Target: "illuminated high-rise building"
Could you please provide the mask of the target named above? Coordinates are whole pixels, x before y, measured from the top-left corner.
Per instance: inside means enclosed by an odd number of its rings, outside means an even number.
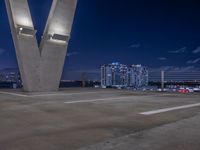
[[[125,65],[121,64],[117,62],[115,63],[110,64],[106,65],[103,65],[101,68],[101,85],[106,87],[113,86],[127,86],[128,84],[128,77],[127,75],[128,71],[128,67]]]
[[[145,67],[141,65],[132,65],[131,67],[130,65],[129,72],[129,86],[134,87],[138,88],[137,87],[147,86],[148,84],[148,69]]]
[[[147,68],[140,65],[133,65],[129,67],[126,66],[128,65],[121,64],[117,62],[118,63],[107,64],[109,65],[103,65],[101,68],[101,83],[102,87],[140,87],[148,85],[148,72]]]

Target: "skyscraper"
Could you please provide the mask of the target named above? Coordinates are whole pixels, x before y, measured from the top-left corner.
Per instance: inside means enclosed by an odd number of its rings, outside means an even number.
[[[114,62],[116,63],[112,63],[107,65],[103,65],[101,68],[101,85],[104,86],[108,87],[111,86],[127,86],[128,84],[128,75],[127,77],[128,71],[128,67],[125,65],[118,63],[120,62]]]
[[[107,65],[103,65],[101,68],[101,83],[102,87],[140,87],[148,85],[148,72],[147,68],[140,65],[132,65],[129,67],[126,66],[128,65],[121,64],[118,62],[114,63],[112,63]]]
[[[148,69],[145,67],[141,65],[131,65],[129,69],[129,77],[130,81],[129,82],[129,86],[134,87],[138,88],[137,87],[147,86],[148,84]]]

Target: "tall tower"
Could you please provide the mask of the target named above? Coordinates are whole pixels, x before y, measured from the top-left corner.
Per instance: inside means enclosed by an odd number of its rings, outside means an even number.
[[[44,32],[42,38],[41,44],[38,47],[36,36],[36,31],[33,24],[30,11],[27,0],[5,0],[13,39],[16,51],[18,63],[20,71],[23,84],[24,90],[29,92],[44,91],[56,91],[58,90],[61,77],[62,73],[69,40],[75,12],[76,8],[77,0],[53,0],[52,6],[49,15]]]

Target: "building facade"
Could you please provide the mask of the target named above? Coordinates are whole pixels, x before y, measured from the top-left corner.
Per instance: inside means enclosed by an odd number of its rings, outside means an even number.
[[[18,70],[14,69],[2,69],[4,70],[0,70],[0,82],[16,82],[16,83],[20,82],[20,74]]]
[[[148,84],[148,72],[147,68],[140,65],[133,65],[129,67],[126,66],[128,65],[121,64],[117,62],[116,63],[112,63],[107,65],[103,65],[101,68],[101,86],[104,87],[136,87],[134,88],[145,86],[149,85]]]
[[[0,88],[15,88],[20,87],[22,86],[21,81],[20,74],[18,70],[16,69],[2,69],[4,70],[0,70]]]
[[[146,86],[148,85],[148,77],[149,79],[148,73],[148,69],[145,67],[141,65],[131,65],[129,69],[129,86],[132,87],[137,87],[135,88],[139,87]]]

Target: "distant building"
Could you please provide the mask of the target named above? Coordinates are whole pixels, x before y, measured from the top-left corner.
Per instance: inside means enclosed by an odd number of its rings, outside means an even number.
[[[17,69],[2,69],[4,70],[0,70],[0,88],[3,87],[11,87],[15,88],[16,87],[20,87],[21,85],[20,73],[19,72]]]
[[[5,70],[0,70],[0,81],[3,82],[18,82],[20,80],[20,76],[19,71],[8,69],[3,69]]]
[[[112,70],[112,66],[110,65],[105,65],[101,67],[101,85],[104,86],[109,87],[107,86],[112,86],[113,81],[112,80],[112,75],[113,77]]]
[[[148,69],[140,65],[133,65],[129,67],[123,64],[121,64],[118,62],[115,63],[110,64],[106,65],[103,65],[101,68],[101,86],[104,87],[139,87],[148,85]]]
[[[104,86],[108,87],[111,86],[127,86],[128,84],[128,75],[127,77],[128,71],[128,67],[125,65],[121,64],[117,62],[115,63],[110,64],[106,65],[103,65],[101,68],[101,85]]]
[[[148,69],[145,67],[141,65],[132,65],[131,67],[130,65],[129,72],[129,86],[132,87],[137,87],[135,88],[139,87],[146,86],[148,85],[148,77],[149,79],[148,73]]]

